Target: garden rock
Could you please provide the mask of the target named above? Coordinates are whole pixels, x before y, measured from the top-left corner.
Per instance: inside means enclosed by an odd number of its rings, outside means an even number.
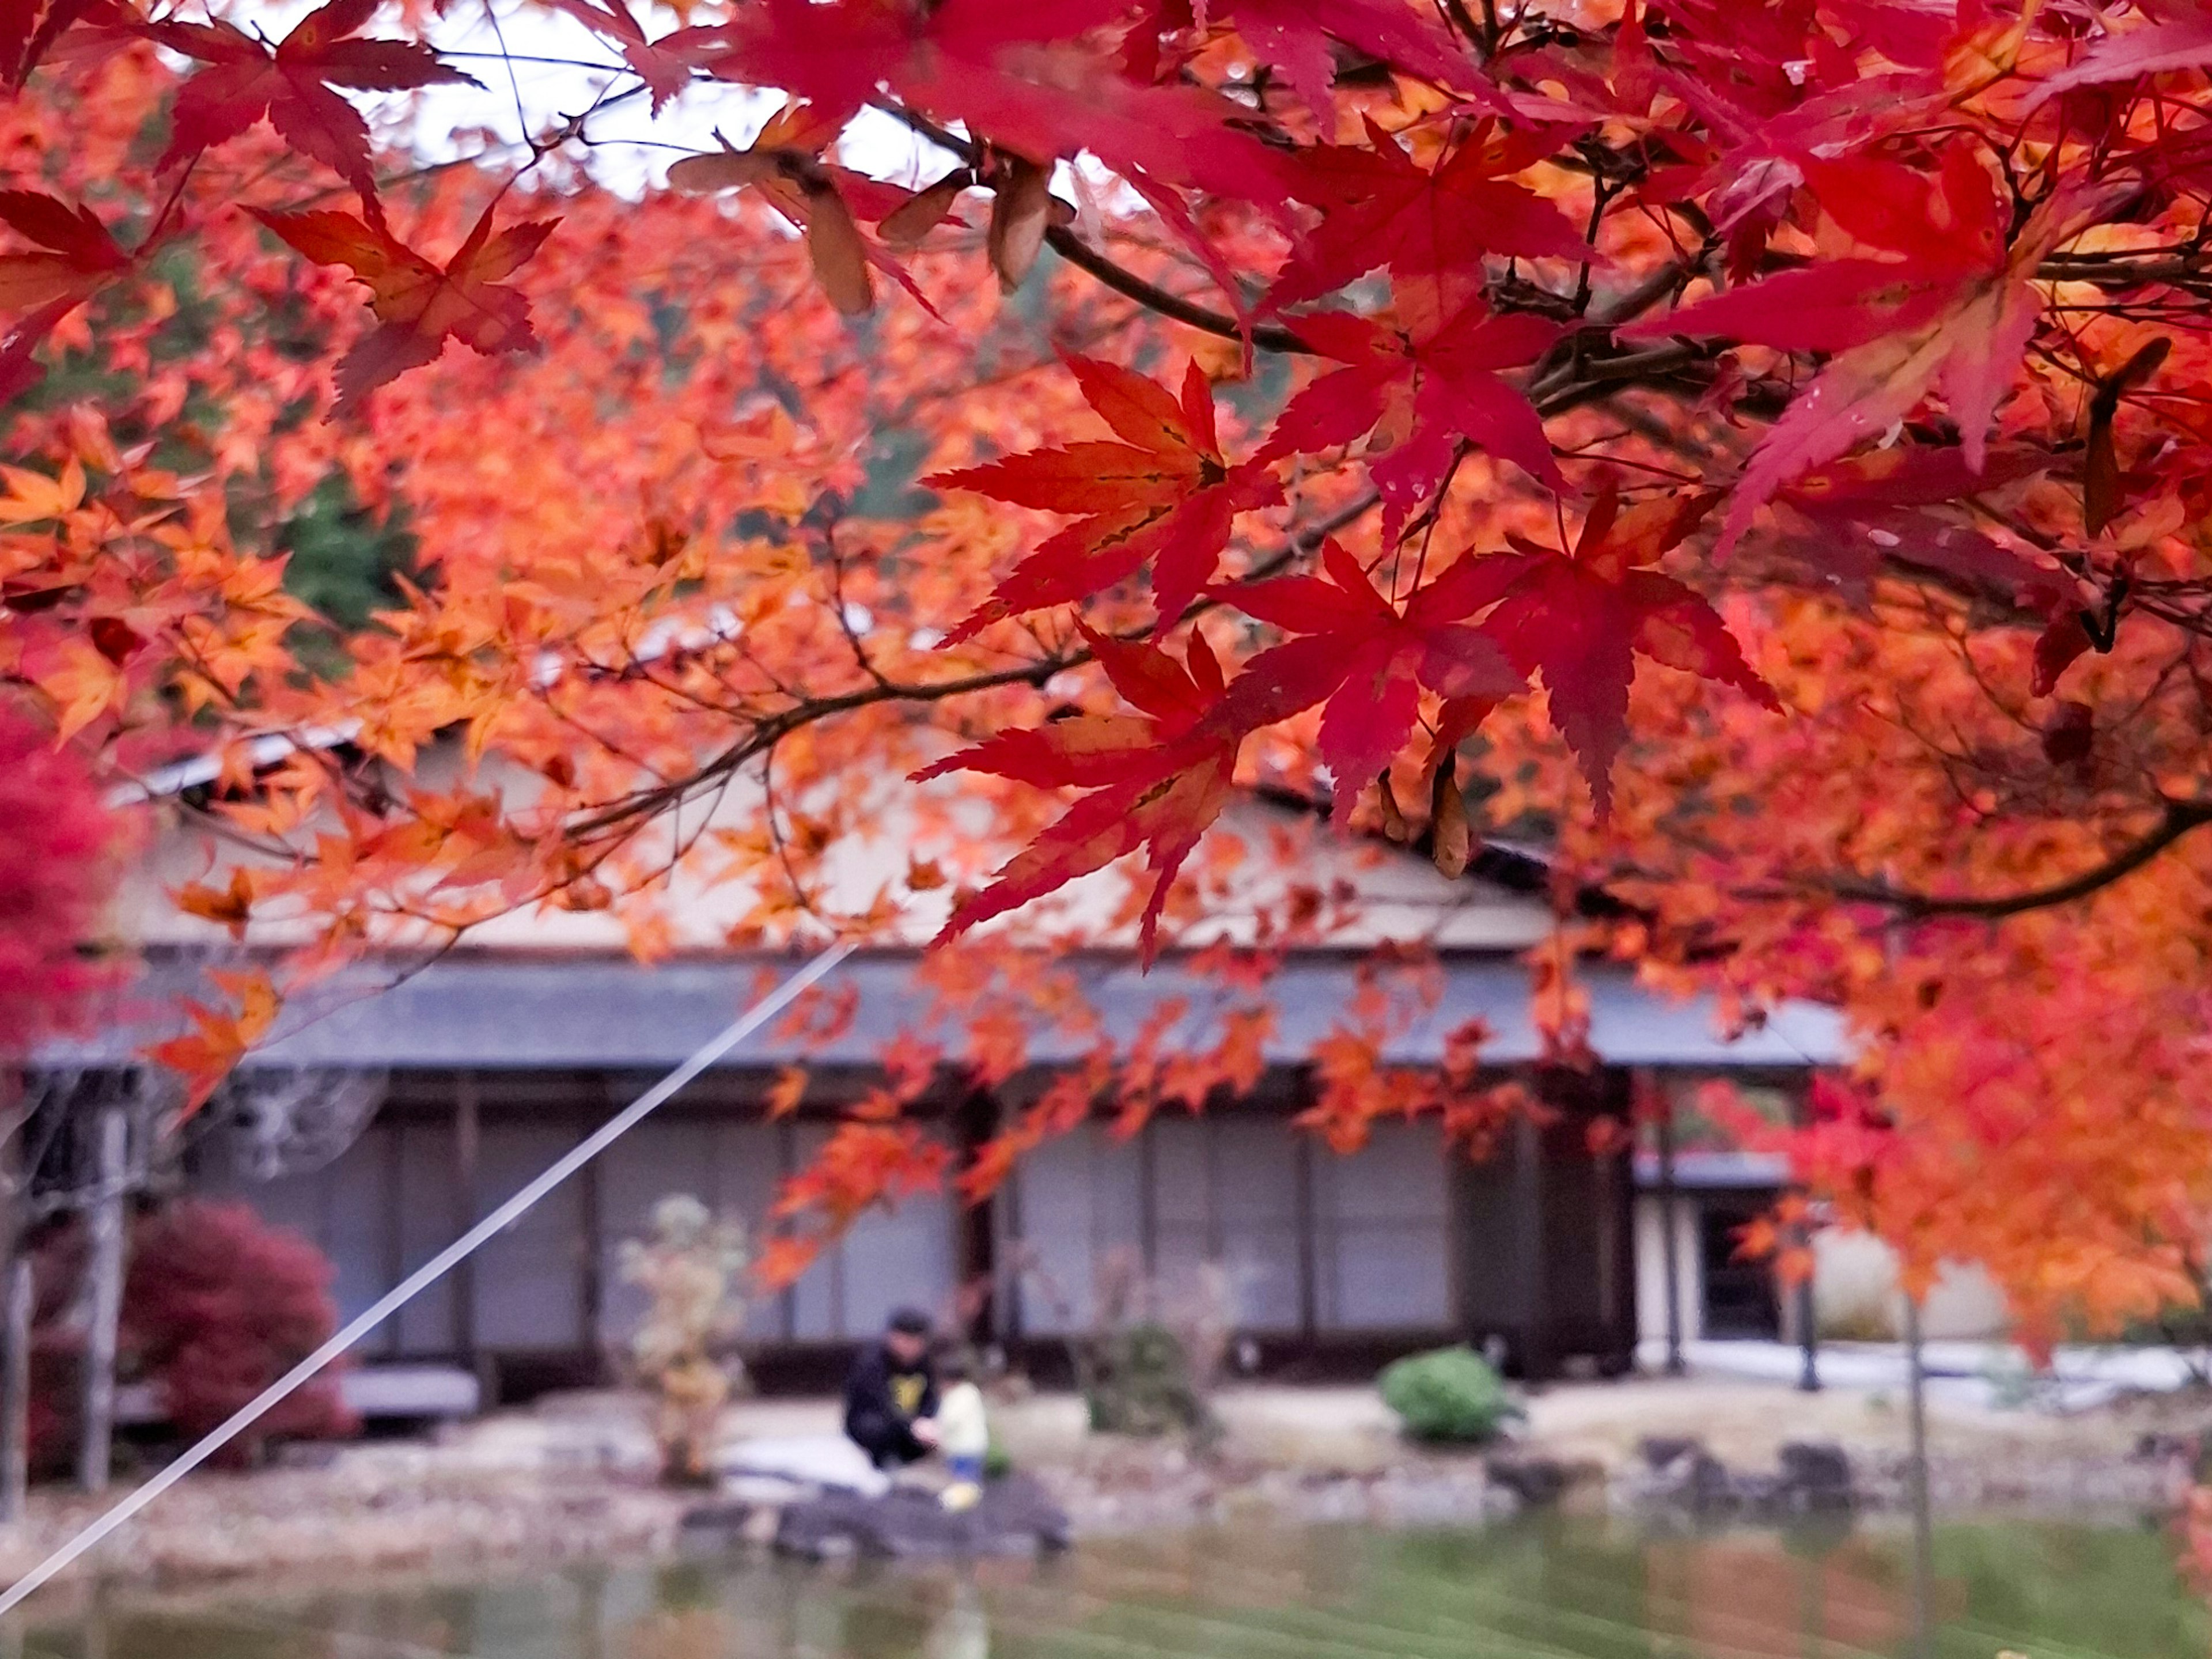
[[[1848,1457],[1840,1447],[1830,1443],[1790,1442],[1781,1446],[1778,1452],[1779,1470],[1775,1498],[1781,1505],[1796,1512],[1830,1512],[1850,1509],[1855,1502],[1853,1472]]]
[[[1851,1465],[1843,1449],[1829,1443],[1793,1442],[1780,1447],[1775,1471],[1732,1471],[1696,1439],[1653,1437],[1641,1443],[1643,1471],[1629,1479],[1626,1495],[1630,1507],[1661,1510],[1703,1520],[1743,1514],[1771,1518],[1848,1511],[1860,1501]]]
[[[1649,1477],[1638,1494],[1644,1503],[1703,1516],[1727,1513],[1738,1507],[1745,1495],[1738,1480],[1698,1440],[1688,1437],[1651,1437],[1644,1442],[1642,1450]]]
[[[1565,1491],[1571,1477],[1568,1466],[1556,1460],[1539,1458],[1518,1459],[1493,1458],[1485,1465],[1489,1481],[1510,1492],[1526,1508],[1544,1508],[1555,1504]]]
[[[1072,1539],[1068,1517],[1036,1482],[1018,1474],[988,1483],[976,1506],[962,1513],[946,1510],[933,1492],[900,1486],[877,1498],[834,1492],[787,1506],[781,1513],[774,1541],[781,1553],[813,1559],[830,1559],[857,1555],[902,1559],[954,1556],[1026,1556],[1066,1549]]]
[[[807,1489],[879,1498],[891,1487],[889,1477],[876,1468],[856,1444],[839,1435],[754,1438],[740,1441],[721,1449],[716,1460],[723,1483],[742,1477],[776,1479]]]

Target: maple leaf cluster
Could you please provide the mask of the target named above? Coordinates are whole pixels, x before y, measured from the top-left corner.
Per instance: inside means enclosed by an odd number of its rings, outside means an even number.
[[[430,19],[332,0],[272,41],[234,15],[52,0],[4,14],[0,380],[11,427],[0,671],[74,751],[121,780],[188,750],[217,757],[207,807],[252,865],[185,888],[183,908],[240,941],[281,936],[319,964],[368,947],[442,943],[529,905],[621,915],[644,956],[677,937],[657,895],[679,866],[733,893],[729,942],[889,930],[925,908],[953,932],[1060,947],[1054,909],[1136,858],[1110,916],[1149,952],[1207,923],[1247,859],[1219,820],[1255,788],[1461,877],[1485,837],[1543,842],[1561,896],[1602,886],[1611,920],[1563,915],[1539,996],[1559,1058],[1582,1057],[1572,958],[1600,949],[1756,1008],[1784,994],[1836,1001],[1863,1035],[1870,1116],[1822,1119],[1794,1143],[1825,1194],[1917,1253],[1986,1259],[2036,1317],[2119,1317],[2177,1293],[2212,1186],[2191,1033],[2202,1029],[2211,613],[2207,30],[2193,9],[1856,1],[1599,0],[1504,11],[1391,0],[759,0],[687,7],[672,27],[617,0],[551,0],[596,46],[582,112],[438,161],[379,143],[355,94],[478,98],[486,129],[507,118],[504,65],[451,61]],[[1074,1069],[967,1176],[974,1191],[1105,1097],[1198,1103],[1254,1075],[1251,1009],[1217,1012],[1192,1074],[1164,1082],[1172,1024]],[[1322,1042],[1322,1132],[1348,1146],[1376,1115],[1426,1112],[1478,1140],[1519,1103],[1390,1076],[1370,1021]],[[902,1116],[920,1086],[872,1104],[793,1205],[835,1222],[944,1170]],[[301,602],[310,507],[329,499],[408,544],[368,613],[332,623]],[[979,1074],[1015,1076],[1028,1023],[1076,1018],[1064,977],[946,967]],[[167,1052],[203,1085],[274,1023],[274,986],[238,975]],[[1265,856],[1294,875],[1249,933],[1265,951],[1329,939],[1345,901],[1304,880],[1291,838]],[[898,790],[918,828],[905,881],[854,896],[837,862]],[[669,189],[614,191],[592,177],[621,118],[652,112]]]
[[[51,732],[13,699],[0,702],[0,1055],[20,1060],[38,1039],[83,1021],[87,999],[108,976],[82,952],[93,941],[120,860],[118,827],[100,800],[98,783],[82,756],[54,748]]]

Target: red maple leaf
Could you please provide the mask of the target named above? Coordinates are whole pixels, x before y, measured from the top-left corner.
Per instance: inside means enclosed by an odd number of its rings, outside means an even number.
[[[994,874],[990,885],[957,906],[939,937],[946,939],[1147,846],[1153,885],[1140,917],[1140,944],[1146,962],[1156,953],[1158,919],[1176,871],[1230,798],[1234,765],[1243,732],[1222,716],[1222,670],[1202,636],[1194,632],[1182,665],[1156,647],[1116,641],[1083,629],[1084,635],[1115,689],[1139,714],[1077,715],[1036,729],[1006,731],[915,774],[917,782],[957,770],[979,771],[1047,788],[1075,787],[1091,791]]]
[[[2212,67],[2212,10],[2197,3],[2178,6],[2175,15],[2133,28],[2112,32],[2093,46],[2074,64],[2041,82],[2027,104],[2032,110],[2052,97],[2081,87],[2103,85],[2149,75]]]
[[[887,87],[909,109],[963,125],[969,132],[1042,164],[1085,150],[1117,171],[1135,166],[1161,181],[1270,204],[1280,197],[1279,169],[1267,150],[1233,125],[1249,118],[1249,110],[1197,87],[1139,85],[1115,73],[1078,42],[1096,29],[1127,21],[1128,0],[769,0],[744,9],[728,27],[732,50],[708,67],[720,77],[781,88],[813,101],[840,123]]]
[[[988,601],[954,631],[948,642],[968,637],[992,621],[1083,599],[1132,575],[1149,559],[1160,628],[1170,626],[1211,579],[1237,514],[1281,502],[1281,489],[1271,471],[1258,459],[1231,466],[1219,448],[1211,386],[1194,361],[1188,368],[1180,399],[1147,377],[1097,360],[1069,357],[1086,399],[1123,442],[1089,441],[1011,456],[988,465],[933,475],[921,481],[929,487],[969,489],[1017,505],[1082,515],[1016,566]]]
[[[2049,610],[2048,595],[2071,588],[2062,573],[2032,562],[1973,526],[1929,510],[2044,471],[2050,458],[2025,447],[1991,450],[1979,475],[1968,471],[1960,447],[1901,444],[1867,451],[1808,473],[1777,492],[1773,548],[1799,559],[1827,582],[1863,603],[1874,577],[1887,563],[1921,569],[2034,609]]]
[[[648,90],[653,113],[658,114],[669,100],[691,83],[696,67],[709,52],[725,47],[723,30],[711,26],[680,28],[656,40],[650,39],[626,0],[544,0],[546,3],[570,15],[589,29],[612,42]]]
[[[1225,698],[1224,711],[1232,723],[1250,730],[1324,701],[1318,749],[1335,782],[1335,819],[1345,822],[1360,790],[1390,763],[1413,730],[1423,686],[1448,699],[1499,699],[1522,689],[1526,678],[1493,640],[1464,621],[1471,607],[1464,596],[1439,581],[1415,590],[1401,612],[1378,591],[1354,557],[1333,538],[1322,544],[1323,575],[1293,576],[1224,588],[1221,594],[1248,614],[1301,636],[1254,657]]]
[[[116,243],[103,222],[86,207],[70,207],[51,196],[24,191],[0,191],[0,221],[35,246],[32,251],[0,255],[0,311],[17,319],[0,342],[0,405],[36,385],[44,375],[33,354],[58,324],[103,286],[130,268],[135,257]]]
[[[1474,67],[1466,52],[1440,29],[1399,0],[1236,0],[1225,9],[1238,35],[1261,59],[1280,66],[1290,83],[1315,113],[1326,118],[1332,112],[1335,63],[1332,41],[1340,41],[1389,64],[1444,86],[1457,86],[1475,81]]]
[[[1393,136],[1367,118],[1370,147],[1319,146],[1300,150],[1288,184],[1292,194],[1322,211],[1320,222],[1301,238],[1270,292],[1270,305],[1278,309],[1321,297],[1384,264],[1391,269],[1401,319],[1411,332],[1431,333],[1481,295],[1485,255],[1589,258],[1592,252],[1580,233],[1550,202],[1505,178],[1557,150],[1557,132],[1504,135],[1485,122],[1431,173],[1418,165]]]
[[[1377,441],[1369,449],[1369,472],[1384,501],[1384,543],[1392,544],[1409,512],[1441,486],[1464,440],[1512,461],[1553,490],[1565,490],[1540,417],[1524,396],[1496,372],[1535,362],[1561,334],[1560,325],[1527,313],[1493,317],[1479,300],[1437,330],[1417,337],[1348,313],[1323,313],[1298,317],[1292,325],[1307,345],[1348,366],[1320,377],[1289,401],[1257,460],[1350,444],[1374,428]]]
[[[64,33],[82,21],[112,22],[118,27],[137,21],[109,0],[0,0],[0,76],[19,89]]]
[[[526,295],[503,282],[537,252],[558,221],[526,222],[491,234],[496,200],[489,204],[443,269],[397,240],[386,228],[335,210],[285,214],[252,209],[256,217],[296,251],[319,264],[345,265],[368,287],[378,325],[354,345],[337,366],[337,415],[353,410],[369,392],[411,368],[435,361],[450,336],[484,355],[532,350],[537,346]]]
[[[172,118],[172,140],[159,165],[165,170],[240,135],[265,116],[289,148],[331,168],[356,189],[372,218],[379,218],[367,125],[358,111],[334,87],[368,91],[404,90],[441,82],[478,83],[441,62],[429,46],[411,41],[356,38],[376,10],[377,0],[329,0],[273,45],[226,21],[203,24],[172,21],[153,24],[148,31],[158,44],[207,64],[179,91]]]
[[[1548,693],[1550,718],[1581,763],[1601,815],[1609,808],[1611,763],[1626,736],[1627,701],[1636,655],[1736,687],[1767,708],[1780,708],[1773,692],[1746,661],[1727,626],[1703,597],[1650,566],[1696,528],[1719,497],[1714,492],[1660,497],[1622,510],[1610,485],[1595,502],[1571,554],[1511,538],[1516,552],[1462,561],[1433,584],[1440,612],[1470,616],[1494,605],[1483,625],[1520,669],[1540,673]]]
[[[1986,170],[1966,144],[1948,146],[1936,179],[1894,162],[1862,157],[1801,164],[1824,210],[1853,240],[1893,257],[1830,259],[1724,293],[1622,331],[1624,337],[1711,334],[1787,350],[1836,354],[1764,439],[1735,486],[1716,555],[1725,553],[1745,532],[1758,507],[1794,477],[1836,459],[1907,417],[1930,391],[1941,391],[1958,426],[1966,471],[1982,472],[1989,427],[2041,314],[2044,299],[2033,281],[2037,261],[2063,238],[2084,198],[2064,191],[2042,206],[2008,250],[2004,213]]]

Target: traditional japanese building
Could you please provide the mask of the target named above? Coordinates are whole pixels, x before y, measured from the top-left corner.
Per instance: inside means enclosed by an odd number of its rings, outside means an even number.
[[[1152,1022],[1167,1049],[1210,1047],[1231,1009],[1264,997],[1273,1014],[1263,1075],[1249,1097],[1195,1115],[1169,1112],[1125,1139],[1097,1123],[1036,1151],[985,1206],[927,1193],[865,1217],[792,1288],[752,1309],[748,1357],[765,1382],[821,1376],[902,1303],[971,1316],[980,1334],[1050,1369],[1064,1335],[1088,1325],[1101,1278],[1138,1270],[1164,1284],[1217,1267],[1249,1358],[1277,1372],[1352,1367],[1449,1339],[1492,1342],[1524,1374],[1627,1368],[1641,1330],[1632,1135],[1591,1131],[1599,1119],[1626,1123],[1633,1073],[1686,1080],[1723,1073],[1790,1094],[1844,1052],[1840,1021],[1827,1009],[1790,1005],[1732,1034],[1710,1000],[1660,996],[1616,966],[1586,967],[1594,1070],[1546,1067],[1522,955],[1553,930],[1544,872],[1528,857],[1494,849],[1455,882],[1402,849],[1340,840],[1293,810],[1253,799],[1224,819],[1219,938],[1293,882],[1325,894],[1341,925],[1286,953],[1260,989],[1232,990],[1172,951],[1147,974],[1109,925],[1065,963],[1088,1021],[1126,1042]],[[648,967],[606,915],[562,911],[502,918],[447,952],[373,959],[302,998],[180,1152],[181,1179],[236,1195],[314,1240],[335,1262],[339,1304],[355,1313],[690,1054],[799,957],[733,950],[720,942],[745,897],[679,889],[664,898],[672,949]],[[500,1397],[601,1377],[638,1312],[615,1261],[659,1197],[680,1190],[753,1219],[875,1076],[883,1045],[902,1033],[945,1044],[944,1079],[921,1109],[949,1146],[975,1145],[1096,1037],[1041,1019],[1027,1032],[1024,1069],[994,1091],[960,1082],[961,1027],[937,1024],[919,943],[927,930],[844,962],[824,984],[849,1015],[825,1042],[775,1024],[748,1041],[368,1342],[363,1359],[466,1368]],[[1522,1120],[1484,1163],[1444,1144],[1433,1121],[1390,1122],[1346,1157],[1285,1122],[1314,1099],[1306,1056],[1364,986],[1404,1006],[1384,1048],[1392,1065],[1440,1066],[1450,1033],[1485,1022],[1484,1065],[1523,1081],[1559,1111],[1545,1127]],[[211,878],[204,839],[181,817],[164,830],[126,901],[125,921],[149,963],[98,1035],[53,1048],[44,1065],[93,1073],[121,1066],[207,970],[246,949],[167,900],[169,884]],[[776,1076],[794,1063],[814,1078],[799,1111],[773,1121],[763,1108]],[[1419,945],[1419,961],[1379,964],[1377,945]]]

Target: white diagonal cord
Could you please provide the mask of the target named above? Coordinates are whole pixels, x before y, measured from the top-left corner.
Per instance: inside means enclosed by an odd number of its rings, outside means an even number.
[[[823,950],[650,1089],[365,1310],[240,1409],[0,1595],[2,1617],[124,1525],[414,1297],[520,1216],[851,955],[856,946],[842,942]]]

